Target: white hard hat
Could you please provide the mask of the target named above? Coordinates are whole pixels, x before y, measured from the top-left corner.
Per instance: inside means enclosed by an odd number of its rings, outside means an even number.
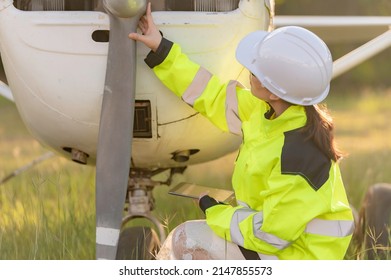
[[[294,104],[305,105],[311,105],[316,104],[324,100],[328,94],[330,86],[330,82],[332,74],[332,56],[327,46],[317,35],[306,29],[295,26],[285,26],[277,29],[271,32],[257,31],[251,33],[242,39],[237,48],[236,53],[237,60],[257,77],[263,85],[270,91],[282,99]]]

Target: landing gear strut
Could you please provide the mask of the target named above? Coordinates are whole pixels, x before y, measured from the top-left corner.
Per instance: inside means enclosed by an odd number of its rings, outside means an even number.
[[[155,203],[153,195],[153,188],[163,184],[170,185],[172,176],[176,173],[182,173],[186,168],[172,169],[168,180],[164,182],[151,180],[153,176],[158,174],[168,169],[161,169],[153,171],[142,169],[131,169],[129,177],[127,194],[125,206],[126,213],[122,221],[122,228],[118,244],[117,259],[154,259],[159,249],[162,242],[166,239],[166,235],[164,227],[156,217],[151,212],[155,207]],[[144,226],[134,227],[127,227],[128,223],[133,220],[139,218],[147,220],[153,224],[153,227]]]

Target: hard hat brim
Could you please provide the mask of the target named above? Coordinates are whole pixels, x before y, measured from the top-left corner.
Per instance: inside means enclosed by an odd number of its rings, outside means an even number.
[[[255,72],[256,68],[255,62],[254,58],[256,57],[256,52],[259,46],[265,38],[270,33],[265,31],[256,31],[249,34],[242,39],[239,43],[236,50],[236,58],[240,64],[247,68],[250,72]]]

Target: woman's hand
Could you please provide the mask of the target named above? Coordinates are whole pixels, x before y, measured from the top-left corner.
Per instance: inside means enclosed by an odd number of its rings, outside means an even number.
[[[215,199],[206,194],[201,194],[199,197],[199,201],[198,199],[199,206],[204,213],[205,213],[208,208],[221,203],[220,203]]]
[[[127,36],[131,39],[142,42],[143,43],[149,48],[153,51],[156,52],[156,51],[159,46],[162,39],[162,36],[155,24],[152,17],[151,10],[151,3],[149,2],[147,6],[146,14],[140,19],[138,26],[142,33],[142,34],[135,33],[131,33]]]
[[[209,192],[204,192],[200,194],[198,198],[198,204],[202,198],[202,197],[207,196]]]

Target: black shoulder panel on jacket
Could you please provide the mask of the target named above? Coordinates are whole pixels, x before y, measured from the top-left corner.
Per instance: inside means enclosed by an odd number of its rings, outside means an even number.
[[[319,148],[310,140],[306,139],[306,136],[300,128],[283,133],[285,134],[285,139],[281,157],[281,170],[282,174],[300,175],[306,180],[315,191],[319,190],[329,177],[329,172],[331,165],[331,160],[323,154]]]

